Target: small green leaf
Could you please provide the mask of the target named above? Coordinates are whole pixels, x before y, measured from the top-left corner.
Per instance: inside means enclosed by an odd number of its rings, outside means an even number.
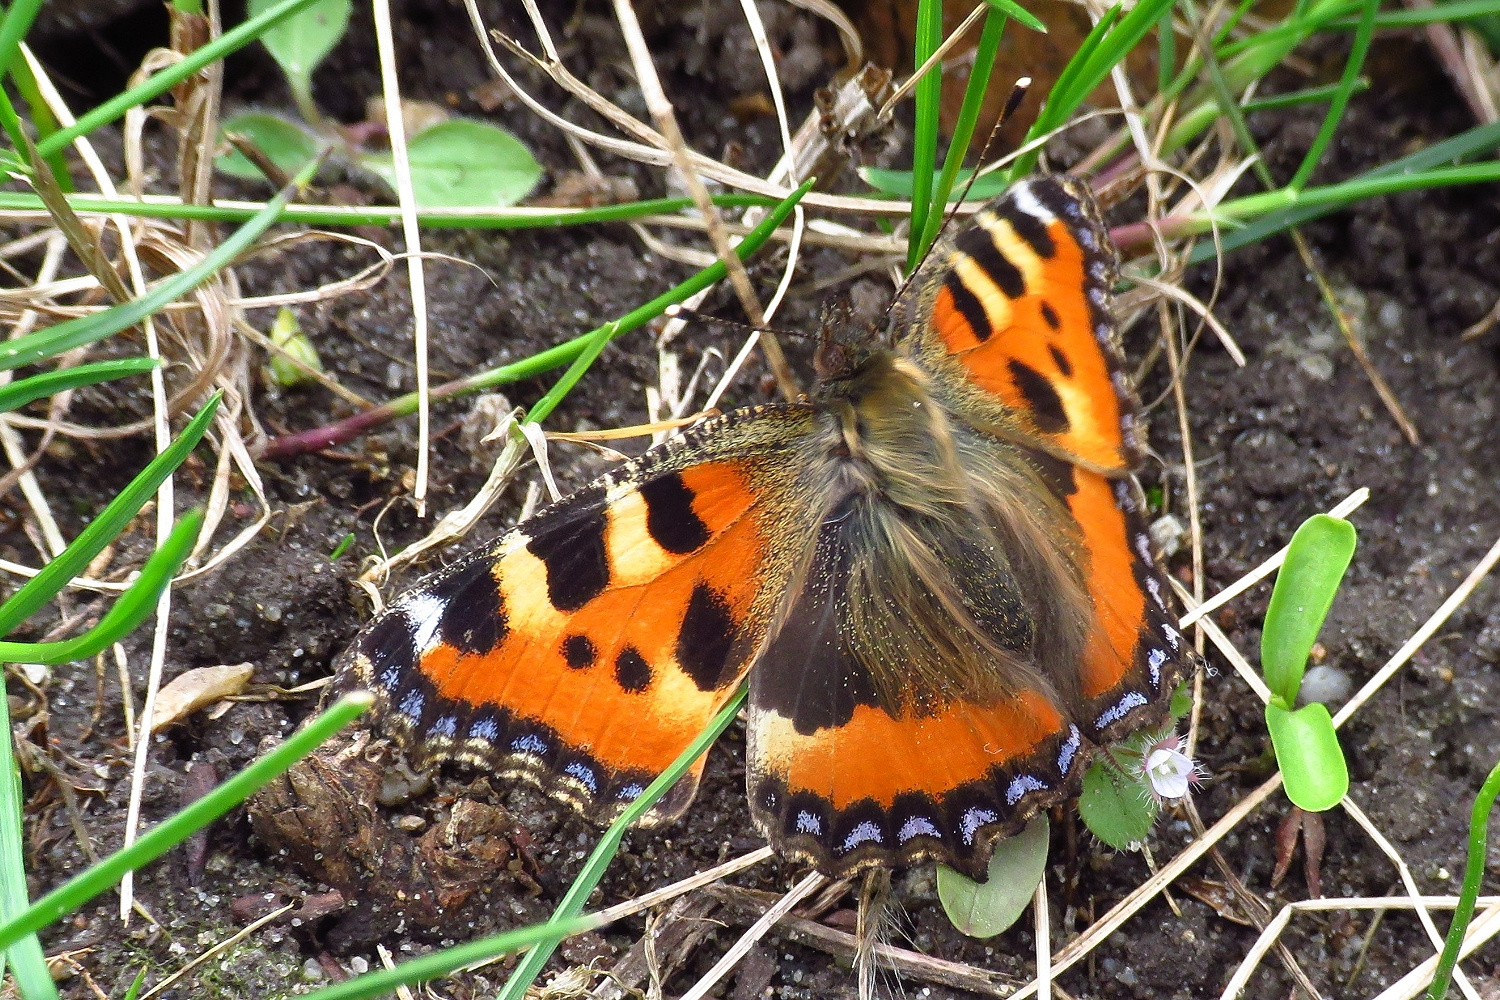
[[[1160,807],[1151,794],[1144,778],[1136,780],[1106,755],[1100,755],[1086,772],[1079,801],[1079,813],[1087,827],[1104,843],[1117,850],[1130,850],[1146,839]]]
[[[862,167],[857,171],[863,180],[878,191],[895,197],[911,198],[913,190],[913,175],[911,171],[906,171],[867,167]],[[971,201],[987,200],[1000,194],[1006,189],[1007,183],[1003,173],[995,172],[979,177],[968,191],[966,200]],[[967,168],[958,172],[949,202],[957,201],[974,170]]]
[[[287,175],[291,175],[316,158],[320,151],[318,141],[300,126],[270,114],[250,112],[234,116],[225,121],[221,128],[221,135],[233,132],[244,135]],[[266,179],[261,170],[236,149],[215,159],[215,167],[225,174],[244,179]]]
[[[1356,547],[1356,531],[1348,521],[1321,514],[1311,517],[1300,526],[1289,545],[1285,563],[1279,570],[1264,623],[1261,648],[1261,666],[1268,685],[1285,707],[1294,705],[1308,657]]]
[[[1045,813],[1038,813],[1019,834],[996,842],[985,882],[977,883],[947,866],[939,864],[937,882],[939,899],[953,926],[965,935],[977,938],[993,937],[1012,926],[1025,910],[1044,874],[1049,846],[1049,824]]]
[[[413,191],[417,204],[427,208],[511,206],[529,194],[540,179],[542,169],[526,147],[508,133],[488,124],[466,119],[452,119],[422,131],[407,143]],[[390,152],[360,157],[360,162],[395,188],[395,171]]]
[[[270,341],[312,370],[321,372],[323,367],[316,349],[303,332],[294,312],[283,305],[279,310],[269,334]],[[289,387],[313,380],[311,375],[281,355],[273,354],[269,362],[270,375],[278,386]]]
[[[1322,812],[1341,802],[1349,787],[1347,766],[1328,709],[1320,703],[1313,703],[1291,712],[1275,704],[1267,704],[1265,711],[1267,725],[1283,777],[1287,796],[1295,805],[1309,812]]]
[[[1190,678],[1184,681],[1174,692],[1170,704],[1169,711],[1173,718],[1181,718],[1187,715],[1192,709],[1192,682]]]
[[[352,8],[351,0],[319,0],[267,31],[261,36],[261,40],[286,75],[300,105],[304,97],[310,94],[311,78],[316,68],[342,37],[346,31]],[[248,0],[247,19],[259,15],[275,5],[276,0]]]
[[[985,0],[992,7],[1035,31],[1047,34],[1047,29],[1044,23],[1033,14],[1011,0]]]

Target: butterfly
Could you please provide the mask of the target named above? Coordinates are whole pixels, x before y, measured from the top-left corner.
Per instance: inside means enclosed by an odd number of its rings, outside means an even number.
[[[600,823],[611,820],[669,766],[748,677],[747,786],[753,822],[780,852],[832,875],[932,858],[982,880],[996,839],[1016,833],[1037,812],[1074,794],[1092,749],[1161,722],[1195,655],[1175,628],[1143,523],[1144,502],[1130,474],[1143,457],[1143,422],[1126,376],[1109,302],[1117,258],[1087,185],[1066,175],[1022,180],[938,242],[894,301],[885,331],[842,331],[819,348],[819,384],[805,401],[740,409],[704,420],[539,512],[467,558],[425,579],[373,619],[339,661],[336,689],[373,688],[381,726],[422,758],[460,760],[500,775],[528,779]],[[675,820],[693,799],[703,761],[646,814],[644,826]]]

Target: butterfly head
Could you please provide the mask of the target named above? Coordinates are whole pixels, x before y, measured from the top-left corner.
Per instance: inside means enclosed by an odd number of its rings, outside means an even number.
[[[889,339],[877,324],[856,316],[855,309],[846,298],[838,298],[825,305],[821,320],[814,360],[815,371],[820,385],[827,389],[857,380],[880,358],[888,357],[890,352]]]

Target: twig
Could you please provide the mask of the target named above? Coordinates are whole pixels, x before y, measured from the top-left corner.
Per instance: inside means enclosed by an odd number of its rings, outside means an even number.
[[[424,270],[421,253],[421,234],[413,192],[390,16],[389,0],[374,0],[373,11],[383,97],[390,142],[395,186],[401,211],[403,238],[407,254],[409,290],[414,321],[414,349],[416,365],[418,429],[418,453],[413,497],[419,518],[425,516],[430,446],[430,400],[428,358],[428,322]]]
[[[786,893],[757,920],[726,953],[680,1000],[703,1000],[707,995],[759,940],[801,900],[814,891],[827,880],[825,876],[814,871]]]
[[[874,955],[878,960],[902,975],[918,981],[936,983],[982,995],[1003,998],[1013,996],[1019,986],[1014,979],[1001,972],[949,961],[884,943],[874,945]],[[858,941],[854,934],[788,913],[777,925],[777,935],[839,957],[853,959],[857,953]],[[766,912],[775,901],[768,894],[722,884],[710,890],[716,897],[725,901],[727,909],[752,919]]]
[[[644,100],[669,148],[676,168],[707,225],[707,233],[718,257],[724,264],[732,286],[752,325],[764,328],[765,317],[743,264],[731,247],[720,216],[699,176],[679,127],[671,104],[663,90],[630,0],[614,0],[614,7]],[[762,328],[760,339],[768,364],[782,394],[790,403],[800,396],[800,389],[775,335]]]

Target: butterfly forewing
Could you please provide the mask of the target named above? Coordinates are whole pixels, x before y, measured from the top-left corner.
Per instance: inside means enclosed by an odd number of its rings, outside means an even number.
[[[1021,182],[935,246],[907,288],[893,318],[904,350],[938,375],[939,390],[978,426],[990,426],[1034,440],[1055,453],[1107,473],[1133,469],[1142,454],[1136,401],[1124,379],[1118,336],[1107,306],[1117,267],[1115,253],[1087,187],[1072,178],[1045,177]]]
[[[341,684],[373,687],[390,727],[424,757],[463,760],[536,782],[600,820],[610,818],[678,757],[738,686],[775,604],[772,569],[794,558],[798,543],[781,508],[795,497],[795,447],[810,417],[804,408],[776,408],[721,417],[545,509],[474,556],[428,579],[373,620],[341,663]],[[668,819],[687,805],[696,782],[689,780],[651,818]]]

